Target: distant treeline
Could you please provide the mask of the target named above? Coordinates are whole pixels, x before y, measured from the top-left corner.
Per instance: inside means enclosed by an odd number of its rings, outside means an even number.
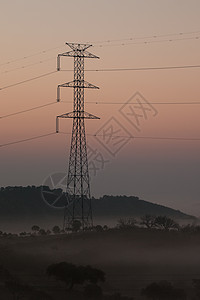
[[[36,224],[31,227],[31,231],[23,231],[18,234],[9,232],[4,232],[0,230],[0,237],[25,237],[31,236],[31,237],[52,235],[69,234],[88,232],[98,233],[103,232],[110,232],[123,231],[132,232],[140,230],[140,232],[144,231],[153,232],[157,231],[162,232],[170,232],[174,231],[193,235],[200,234],[200,225],[196,224],[187,224],[181,225],[173,219],[166,216],[158,216],[146,215],[136,220],[134,218],[124,219],[119,219],[115,225],[116,226],[110,227],[106,224],[102,226],[101,224],[95,225],[82,229],[80,220],[76,220],[72,223],[70,228],[62,228],[58,225],[54,225],[51,229],[46,229],[42,228]]]

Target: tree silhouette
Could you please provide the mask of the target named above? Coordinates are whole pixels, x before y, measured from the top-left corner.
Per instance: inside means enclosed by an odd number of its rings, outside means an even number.
[[[28,234],[25,232],[20,232],[19,235],[22,236],[26,236]],[[8,235],[9,235],[9,234],[8,233]]]
[[[89,282],[95,284],[96,284],[100,281],[104,281],[105,280],[105,276],[104,272],[98,269],[93,268],[89,266],[77,266],[73,264],[65,262],[62,262],[48,266],[46,271],[47,275],[55,277],[58,280],[63,281],[66,285],[68,290],[72,290],[74,285],[76,284],[80,285],[84,283],[85,282]]]
[[[169,231],[167,230],[174,229],[179,229],[179,226],[177,222],[176,222],[172,219],[168,217],[164,216],[157,216],[155,219],[155,223],[154,221],[155,226],[159,228],[159,229],[163,229]]]
[[[49,265],[46,271],[47,275],[55,277],[56,279],[64,282],[69,290],[70,290],[73,288],[74,284],[78,284],[83,283],[79,280],[81,279],[77,277],[76,266],[70,263],[62,262],[60,263]]]
[[[161,281],[157,283],[156,282],[152,283],[142,290],[141,294],[147,298],[147,299],[158,300],[182,300],[186,299],[186,296],[184,290],[174,288],[170,282],[166,281]]]
[[[200,226],[198,225],[192,224],[188,224],[183,226],[182,225],[181,230],[182,232],[187,233],[193,234],[196,233],[200,233]]]
[[[93,228],[95,228],[95,231],[100,232],[102,232],[104,230],[102,226],[101,225],[97,225]]]
[[[40,230],[39,228],[39,234],[42,235],[46,235],[46,231],[45,230],[41,228]]]
[[[59,226],[54,226],[52,229],[52,230],[54,234],[58,234],[62,231],[61,230]]]
[[[136,227],[136,220],[132,218],[129,218],[127,219],[122,218],[118,220],[117,228],[118,227],[120,229],[131,229]]]
[[[97,284],[99,281],[104,282],[105,280],[105,273],[102,271],[98,269],[92,267],[88,265],[89,266],[78,266],[77,269],[80,274],[82,274],[83,277],[85,281],[88,281],[94,284]]]
[[[149,229],[153,228],[155,225],[155,216],[147,214],[145,216],[141,217],[141,225],[144,225]]]
[[[104,225],[103,228],[103,230],[106,230],[104,231],[108,230],[108,226],[106,225]]]
[[[38,225],[33,225],[31,229],[34,233],[35,234],[39,232],[40,228]]]

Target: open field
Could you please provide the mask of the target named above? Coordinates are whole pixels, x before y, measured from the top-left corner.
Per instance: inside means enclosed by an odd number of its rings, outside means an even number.
[[[48,278],[45,274],[46,267],[50,264],[57,262],[65,261],[77,264],[88,265],[88,264],[103,270],[106,274],[106,281],[102,286],[104,293],[113,293],[118,292],[128,296],[133,296],[137,299],[141,299],[139,291],[153,281],[168,280],[174,283],[176,286],[190,289],[192,279],[196,278],[200,279],[200,234],[192,234],[180,232],[165,232],[157,230],[134,229],[126,231],[114,229],[103,232],[87,232],[83,233],[28,237],[2,237],[0,240],[0,263],[12,273],[15,274],[26,283],[47,291],[53,296],[53,299],[65,299],[63,292],[64,288],[62,284]]]

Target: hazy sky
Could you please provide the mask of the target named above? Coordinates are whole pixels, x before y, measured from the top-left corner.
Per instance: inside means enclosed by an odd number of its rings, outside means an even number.
[[[86,126],[87,133],[94,134],[110,126],[122,135],[138,137],[129,139],[117,140],[109,145],[109,141],[87,136],[91,159],[90,170],[92,181],[92,195],[97,196],[107,194],[136,195],[143,199],[172,207],[200,216],[199,182],[200,172],[200,141],[140,139],[143,137],[163,137],[200,138],[199,127],[200,105],[169,105],[159,103],[174,102],[200,102],[199,78],[200,68],[190,69],[135,71],[113,72],[85,72],[85,79],[101,88],[97,90],[87,90],[85,94],[86,102],[101,102],[101,104],[86,103],[85,110],[99,116],[101,120],[88,120]],[[99,56],[100,60],[85,60],[85,69],[125,68],[194,65],[199,65],[200,35],[200,1],[196,0],[146,0],[102,1],[31,0],[0,0],[1,17],[0,22],[1,33],[0,88],[5,87],[56,70],[56,55],[68,50],[64,42],[91,42],[94,46],[89,50]],[[41,185],[47,176],[56,172],[67,173],[70,142],[70,135],[59,134],[27,142],[0,148],[1,185]],[[63,89],[61,94],[63,102],[25,113],[0,119],[1,144],[20,140],[55,131],[55,117],[72,110],[73,89]],[[0,90],[1,116],[56,101],[56,85],[73,80],[73,72],[58,72],[49,76],[15,86]],[[73,69],[73,58],[62,58],[62,69]],[[61,129],[65,132],[71,132],[71,120],[62,120]],[[138,123],[130,115],[130,104],[123,105],[130,100],[135,113],[140,115]],[[155,104],[145,104],[145,113],[137,107],[138,99]],[[94,167],[98,168],[95,175]]]

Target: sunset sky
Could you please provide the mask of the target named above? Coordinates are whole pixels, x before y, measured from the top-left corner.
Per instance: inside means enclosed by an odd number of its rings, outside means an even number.
[[[61,89],[61,102],[25,113],[6,117],[6,115],[56,101],[56,93],[57,85],[73,80],[73,58],[62,58],[61,71],[25,83],[21,82],[56,70],[56,54],[68,51],[67,42],[90,43],[94,46],[88,50],[101,58],[85,60],[85,79],[95,85],[99,86],[100,90],[85,90],[85,110],[100,117],[100,120],[86,120],[87,139],[89,147],[106,160],[104,164],[96,161],[98,169],[95,173],[90,164],[91,185],[92,195],[101,196],[105,194],[122,195],[135,195],[145,200],[182,210],[200,217],[200,187],[199,182],[200,174],[200,123],[199,119],[200,109],[200,68],[171,69],[167,70],[103,71],[86,71],[119,68],[137,68],[200,65],[200,0],[194,0],[123,0],[79,1],[53,0],[6,0],[0,0],[1,14],[0,22],[1,34],[0,80],[1,122],[0,131],[1,145],[55,132],[55,116],[72,111],[73,89]],[[1,186],[24,185],[42,185],[47,176],[56,172],[68,173],[68,157],[70,145],[70,134],[56,134],[43,138],[6,146],[0,148]],[[120,134],[130,136],[130,140],[118,141],[124,145],[117,149],[108,151],[108,145],[91,135],[102,132],[108,122],[112,122],[113,127],[120,126]],[[139,130],[130,119],[130,114],[125,115],[132,100],[138,102],[137,97],[146,101],[147,115],[140,118]],[[71,133],[72,120],[61,120],[61,132]],[[182,138],[184,140],[168,139],[146,139],[141,137]],[[165,104],[179,102],[188,104]]]

